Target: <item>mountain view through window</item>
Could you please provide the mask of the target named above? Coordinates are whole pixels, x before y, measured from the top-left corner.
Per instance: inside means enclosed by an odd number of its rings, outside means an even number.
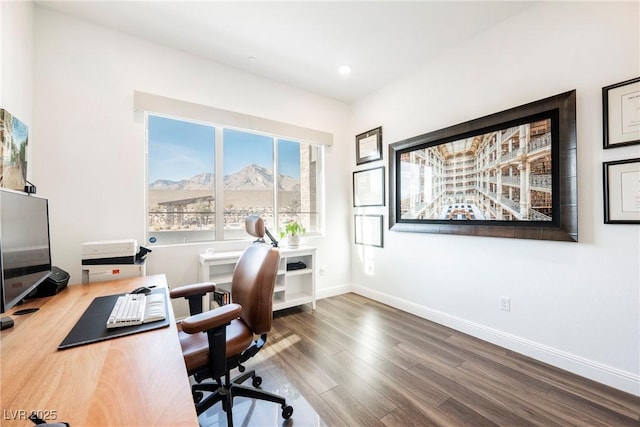
[[[317,193],[319,147],[238,130],[225,128],[150,115],[148,119],[148,228],[150,243],[166,244],[216,240],[245,238],[244,219],[249,214],[260,215],[274,235],[290,220],[300,220],[310,232],[319,231],[318,192]],[[215,164],[222,165],[222,174],[217,173]],[[223,182],[215,182],[220,174]],[[277,179],[274,178],[274,166],[277,171]],[[216,200],[216,194],[220,194],[220,200]],[[216,185],[222,186],[216,192]]]

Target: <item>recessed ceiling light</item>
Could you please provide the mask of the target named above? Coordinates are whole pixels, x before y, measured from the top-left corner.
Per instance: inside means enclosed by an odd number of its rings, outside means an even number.
[[[338,72],[342,75],[348,75],[350,74],[352,70],[351,66],[347,65],[343,65],[339,67]]]

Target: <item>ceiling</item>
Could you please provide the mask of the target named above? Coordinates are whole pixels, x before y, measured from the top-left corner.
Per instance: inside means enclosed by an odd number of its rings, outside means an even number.
[[[297,1],[286,2],[280,1],[67,1],[35,0],[38,6],[54,10],[170,47],[195,54],[231,67],[348,103],[365,96],[502,21],[529,8],[535,2],[501,1],[333,1],[329,2]],[[349,64],[353,70],[347,77],[338,73],[339,65]]]

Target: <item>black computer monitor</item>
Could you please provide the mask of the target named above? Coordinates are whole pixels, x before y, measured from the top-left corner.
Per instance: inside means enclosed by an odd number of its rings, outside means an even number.
[[[49,220],[48,211],[48,200],[40,197],[6,189],[0,189],[0,291],[0,312],[4,313],[9,309],[20,302],[51,274],[52,268],[50,249]]]

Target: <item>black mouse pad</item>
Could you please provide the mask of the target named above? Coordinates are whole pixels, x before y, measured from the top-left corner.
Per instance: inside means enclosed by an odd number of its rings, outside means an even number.
[[[118,297],[125,294],[118,294],[100,297],[95,298],[57,349],[60,350],[91,343],[111,339],[169,326],[169,310],[166,292],[163,288],[152,289],[152,293],[165,293],[165,311],[166,315],[165,319],[148,323],[111,329],[107,329],[106,323]]]

